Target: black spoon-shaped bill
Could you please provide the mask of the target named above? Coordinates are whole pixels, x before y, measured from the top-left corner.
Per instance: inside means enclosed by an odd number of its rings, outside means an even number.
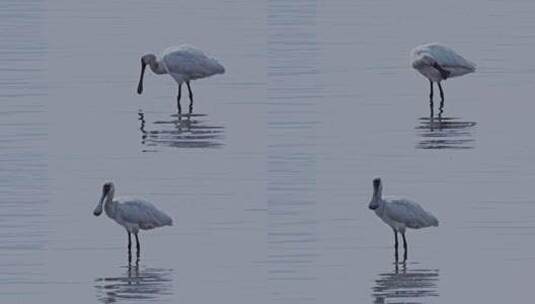
[[[140,79],[138,85],[137,92],[138,94],[142,94],[143,90],[143,81],[146,65],[142,60],[141,66],[141,70]]]

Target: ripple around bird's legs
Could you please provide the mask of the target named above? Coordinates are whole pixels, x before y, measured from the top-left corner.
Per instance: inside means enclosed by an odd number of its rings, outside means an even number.
[[[142,111],[138,111],[138,119],[140,122],[141,142],[144,147],[143,152],[154,152],[159,151],[163,148],[218,148],[223,146],[223,135],[224,127],[211,125],[203,119],[207,115],[203,114],[179,114],[171,115],[171,119],[156,120],[151,123],[147,123],[147,115]]]
[[[439,280],[439,273],[438,269],[431,269],[419,268],[409,269],[410,265],[415,266],[414,264],[400,263],[395,262],[393,272],[380,273],[375,281],[375,284],[372,288],[372,296],[374,299],[374,303],[389,303],[392,301],[396,301],[415,303],[425,303],[429,301],[429,298],[439,296],[437,284]]]
[[[464,121],[457,117],[444,117],[444,104],[442,101],[440,104],[438,115],[434,115],[433,107],[433,103],[430,101],[430,113],[429,117],[421,117],[419,120],[419,124],[414,128],[418,131],[420,139],[416,145],[416,149],[460,149],[473,149],[475,144],[475,140],[473,137],[472,132],[477,123],[472,121]]]
[[[173,283],[172,277],[173,269],[143,267],[139,265],[139,259],[135,265],[129,265],[121,268],[126,268],[126,272],[116,276],[109,276],[95,279],[95,287],[97,291],[97,299],[102,303],[108,303],[123,302],[128,303],[133,300],[147,300],[154,301],[166,296],[172,295]]]

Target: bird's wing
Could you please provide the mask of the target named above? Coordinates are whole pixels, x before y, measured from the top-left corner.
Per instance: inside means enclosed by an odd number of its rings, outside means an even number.
[[[430,213],[424,210],[418,203],[411,201],[403,199],[395,199],[397,200],[392,200],[387,204],[386,209],[387,215],[393,220],[397,222],[404,223],[407,227],[416,229],[421,228],[432,226],[438,226],[439,222],[438,222],[437,218]]]
[[[117,211],[118,215],[125,221],[129,223],[134,223],[139,225],[141,229],[150,229],[167,225],[172,225],[172,219],[149,202],[137,199],[128,199],[118,203]]]
[[[476,68],[475,64],[469,61],[460,55],[452,49],[443,45],[436,43],[427,45],[427,52],[435,59],[438,64],[444,68],[456,68],[469,70],[473,72]]]
[[[162,57],[169,73],[181,74],[186,76],[190,79],[195,79],[207,77],[216,74],[221,74],[225,72],[224,67],[214,58],[208,57],[205,53],[198,49],[190,46],[182,46],[180,47],[167,49]]]

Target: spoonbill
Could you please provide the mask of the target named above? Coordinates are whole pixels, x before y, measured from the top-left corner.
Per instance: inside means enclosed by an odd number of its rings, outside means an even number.
[[[159,58],[153,54],[146,54],[141,57],[141,73],[137,91],[138,95],[143,93],[143,79],[146,66],[149,66],[153,73],[158,74],[169,74],[175,80],[178,85],[177,105],[179,114],[181,113],[181,108],[180,103],[182,83],[186,83],[189,93],[190,104],[189,108],[191,113],[193,104],[193,95],[189,81],[208,77],[217,74],[223,74],[225,71],[224,67],[214,58],[208,56],[201,50],[189,45],[183,45],[175,47],[170,47],[163,51]]]
[[[438,43],[431,43],[418,46],[411,51],[411,66],[418,71],[429,80],[430,86],[430,99],[432,102],[433,96],[433,82],[436,82],[440,91],[441,100],[444,101],[444,93],[440,82],[449,78],[460,76],[474,72],[476,69],[476,65],[466,59],[450,48]]]
[[[128,245],[129,261],[131,256],[131,234],[134,234],[136,240],[137,256],[139,259],[140,253],[140,244],[138,236],[139,230],[147,230],[173,224],[171,217],[159,210],[149,202],[143,200],[137,199],[118,198],[114,200],[115,188],[113,182],[107,182],[103,185],[101,198],[93,213],[96,217],[102,213],[103,205],[107,216],[115,221],[126,229],[128,236]]]
[[[405,199],[396,198],[392,199],[383,199],[382,194],[382,183],[380,178],[375,178],[373,181],[373,188],[374,190],[372,198],[369,204],[369,209],[375,211],[376,215],[392,228],[394,233],[396,262],[398,258],[398,232],[402,235],[404,248],[404,260],[407,260],[407,243],[405,235],[406,228],[418,229],[433,226],[438,226],[439,222],[437,218],[429,212],[424,210],[418,203]]]

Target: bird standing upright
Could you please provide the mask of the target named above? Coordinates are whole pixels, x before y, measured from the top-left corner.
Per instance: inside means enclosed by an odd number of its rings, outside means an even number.
[[[450,78],[464,75],[470,73],[475,72],[476,68],[475,64],[469,61],[450,48],[438,43],[431,43],[427,44],[421,45],[411,50],[411,64],[413,68],[417,70],[430,81],[430,100],[432,103],[433,95],[433,82],[436,82],[439,88],[442,102],[444,101],[444,93],[441,85],[441,81]]]
[[[108,217],[112,219],[126,229],[128,236],[128,249],[129,261],[131,261],[131,234],[134,234],[136,239],[137,257],[139,260],[140,252],[140,244],[138,236],[139,230],[147,230],[173,224],[171,217],[159,210],[153,205],[146,201],[138,199],[123,199],[119,198],[114,200],[114,196],[115,188],[113,182],[108,182],[103,185],[102,195],[98,204],[93,213],[95,216],[99,216],[103,210],[103,206]]]
[[[141,73],[137,91],[138,95],[143,93],[143,79],[146,66],[148,65],[155,74],[169,74],[175,80],[178,85],[177,106],[179,114],[181,114],[180,97],[181,99],[181,85],[185,82],[188,88],[190,102],[189,111],[192,112],[193,102],[193,95],[189,81],[208,77],[217,74],[221,74],[225,73],[225,68],[214,58],[208,56],[201,50],[189,45],[180,45],[182,46],[168,48],[161,54],[160,58],[153,54],[146,54],[141,57]]]
[[[372,198],[369,204],[369,209],[375,211],[376,215],[392,228],[395,236],[395,254],[396,262],[398,259],[398,241],[397,232],[401,233],[404,245],[404,261],[407,261],[407,243],[405,235],[406,228],[418,229],[433,226],[438,226],[439,222],[436,217],[422,208],[418,203],[404,199],[383,199],[382,194],[382,183],[380,178],[375,178],[373,181],[373,188],[374,190]]]

